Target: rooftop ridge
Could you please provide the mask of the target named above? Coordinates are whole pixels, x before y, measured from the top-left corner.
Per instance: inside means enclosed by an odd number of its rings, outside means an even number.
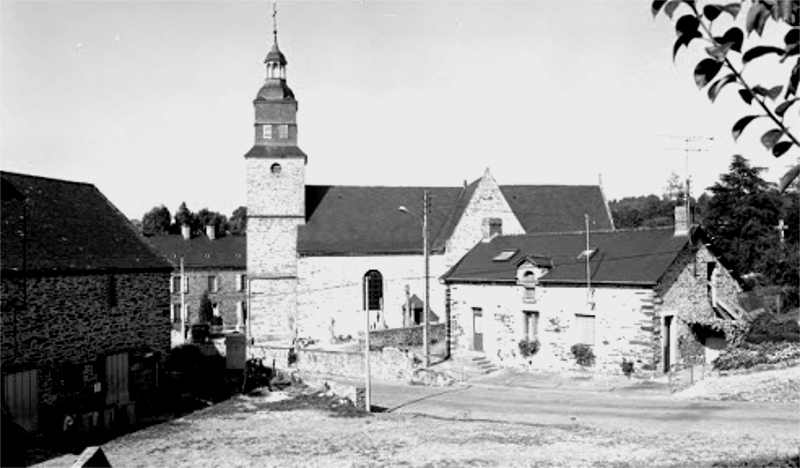
[[[0,172],[0,176],[4,176],[8,175],[12,176],[28,178],[50,181],[61,183],[65,183],[85,186],[96,187],[94,183],[62,179],[51,177],[36,175],[22,173],[2,170]]]

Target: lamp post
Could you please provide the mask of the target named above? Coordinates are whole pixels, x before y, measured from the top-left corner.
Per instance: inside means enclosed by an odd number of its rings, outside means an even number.
[[[423,197],[423,214],[422,218],[412,213],[404,206],[397,208],[402,212],[412,216],[422,223],[423,233],[424,274],[424,300],[423,323],[423,344],[424,364],[426,368],[430,366],[429,329],[429,258],[428,225],[429,192],[425,189]]]

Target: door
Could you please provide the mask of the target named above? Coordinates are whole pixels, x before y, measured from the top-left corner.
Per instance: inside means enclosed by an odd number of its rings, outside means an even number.
[[[473,308],[473,350],[478,351],[483,351],[483,338],[482,319],[483,315],[482,313],[482,309],[478,308]]]
[[[672,321],[674,316],[664,316],[664,338],[663,336],[664,344],[663,351],[664,369],[664,373],[668,373],[671,365],[672,345],[671,347],[672,339]]]
[[[38,372],[34,369],[3,376],[3,402],[6,406],[16,422],[30,433],[38,431],[39,390],[38,383]]]
[[[129,390],[129,362],[128,353],[122,353],[113,355],[106,356],[105,369],[106,390],[105,397],[106,406],[127,403],[130,401]]]

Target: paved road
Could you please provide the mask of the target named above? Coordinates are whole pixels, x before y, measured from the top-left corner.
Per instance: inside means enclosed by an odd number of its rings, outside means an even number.
[[[702,432],[720,435],[727,433],[736,435],[749,434],[760,436],[771,433],[777,438],[800,440],[800,406],[792,403],[761,403],[726,401],[693,401],[666,396],[638,395],[634,392],[611,393],[575,390],[537,389],[478,384],[458,384],[452,387],[429,387],[373,382],[372,404],[391,412],[414,413],[446,418],[480,420],[551,425],[583,425],[606,429],[631,429],[647,431],[678,433]]]

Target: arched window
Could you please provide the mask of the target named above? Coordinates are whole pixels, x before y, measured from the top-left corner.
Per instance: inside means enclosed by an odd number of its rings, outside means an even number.
[[[280,164],[276,163],[272,164],[270,169],[272,174],[277,176],[278,175],[281,173],[281,168]]]
[[[369,270],[364,276],[364,306],[366,310],[382,310],[383,300],[383,279],[381,273],[375,270]]]

